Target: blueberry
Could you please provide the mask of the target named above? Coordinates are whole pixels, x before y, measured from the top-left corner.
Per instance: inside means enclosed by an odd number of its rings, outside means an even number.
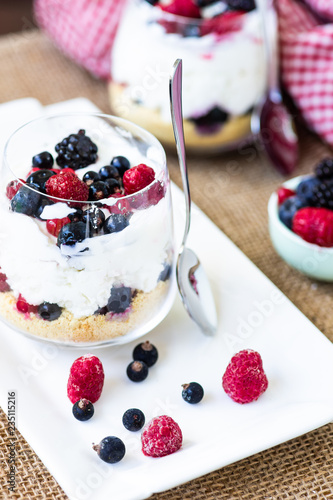
[[[127,372],[126,372],[129,379],[134,382],[140,382],[146,379],[148,375],[148,367],[144,362],[140,361],[133,361],[128,365],[127,370]]]
[[[38,206],[34,215],[35,215],[35,217],[40,219],[43,220],[45,219],[41,219],[41,215],[43,211],[46,206],[53,205],[54,203],[52,200],[44,196],[42,196]]]
[[[240,10],[244,11],[249,12],[255,9],[256,7],[255,0],[227,0],[227,4],[230,10]]]
[[[203,388],[199,383],[195,382],[191,382],[191,383],[182,385],[183,389],[182,394],[182,398],[187,402],[191,404],[195,404],[199,403],[202,399],[204,395],[204,391]]]
[[[91,207],[83,212],[82,217],[82,221],[86,223],[89,223],[92,231],[92,233],[98,233],[101,229],[102,228],[105,221],[105,216],[103,211],[98,208],[94,206],[91,206]]]
[[[106,179],[105,182],[107,184],[109,191],[109,195],[119,192],[120,192],[120,183],[117,179],[113,178],[109,178],[111,179]]]
[[[76,208],[74,212],[72,212],[67,215],[71,222],[75,222],[82,221],[83,214],[83,210],[79,208]]]
[[[162,281],[164,282],[168,279],[170,278],[171,272],[171,265],[167,263],[164,267],[159,276],[158,281]]]
[[[32,163],[33,167],[43,169],[50,169],[53,167],[54,161],[53,157],[49,152],[45,151],[36,155],[32,158]]]
[[[131,288],[127,287],[112,287],[110,296],[108,301],[107,306],[109,312],[118,313],[123,313],[129,306],[131,302],[132,298],[132,292]]]
[[[87,171],[83,176],[82,180],[89,186],[94,182],[100,180],[100,178],[99,173],[98,173],[94,171]]]
[[[134,349],[132,355],[133,359],[138,361],[142,361],[149,367],[153,366],[156,362],[158,358],[158,352],[155,346],[148,341],[147,341],[137,345]]]
[[[121,177],[123,177],[124,174],[126,170],[128,170],[130,167],[130,163],[128,159],[126,157],[122,156],[115,156],[111,161],[111,165],[117,168]]]
[[[321,181],[318,178],[314,177],[309,177],[309,178],[302,181],[298,184],[296,191],[298,198],[309,205],[311,205],[313,200],[313,191],[316,186],[320,185]]]
[[[118,179],[120,178],[120,174],[118,168],[112,165],[106,165],[108,166],[103,166],[99,171],[99,175],[102,181],[104,181],[111,178]]]
[[[296,196],[293,196],[286,199],[279,207],[278,211],[280,220],[284,224],[291,230],[292,225],[292,221],[295,214],[299,209],[305,207],[306,203],[302,200]]]
[[[91,201],[95,201],[103,199],[108,197],[109,195],[109,189],[106,183],[102,181],[94,181],[89,187],[89,198],[87,198]]]
[[[103,306],[103,307],[97,309],[94,313],[96,315],[105,315],[109,312],[107,306]]]
[[[92,403],[88,400],[84,398],[78,401],[73,405],[72,412],[75,418],[80,421],[86,421],[90,419],[94,414],[94,407]]]
[[[87,236],[87,230],[88,226],[82,221],[72,222],[63,226],[58,234],[57,243],[58,246],[63,245],[74,246],[76,243],[81,242],[88,237],[90,237],[90,232]]]
[[[57,319],[61,316],[62,312],[62,308],[57,304],[53,303],[44,302],[38,306],[38,313],[41,317],[43,320],[52,321],[56,320]]]
[[[121,214],[111,214],[106,220],[103,227],[105,233],[107,234],[117,232],[119,232],[126,228],[129,224],[129,220],[128,219],[125,215]]]
[[[34,172],[30,175],[28,177],[26,181],[27,184],[34,184],[38,186],[41,190],[45,194],[46,190],[45,186],[48,179],[53,176],[56,175],[55,172],[45,169],[41,169],[39,170]]]
[[[11,207],[13,211],[27,215],[34,215],[36,212],[40,202],[41,198],[41,194],[38,192],[25,186],[21,186],[21,187],[11,201]]]
[[[117,437],[113,436],[108,436],[101,441],[98,445],[93,445],[93,449],[97,452],[98,456],[104,461],[108,463],[116,463],[120,461],[124,456],[126,451],[125,446],[122,440]]]
[[[139,409],[135,408],[131,408],[126,411],[123,416],[122,419],[123,424],[126,429],[134,432],[139,430],[144,426],[145,422],[145,417],[143,412]]]

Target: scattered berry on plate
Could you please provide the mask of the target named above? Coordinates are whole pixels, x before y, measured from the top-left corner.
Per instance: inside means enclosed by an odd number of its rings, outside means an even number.
[[[47,180],[46,185],[46,193],[50,196],[67,200],[88,201],[89,190],[88,186],[77,176],[66,171],[66,173],[55,175]]]
[[[125,171],[123,178],[123,184],[126,196],[137,192],[146,187],[153,182],[155,178],[155,174],[154,170],[150,167],[144,164],[140,164]]]
[[[41,317],[44,320],[49,321],[53,321],[57,319],[61,316],[62,312],[62,308],[57,304],[53,303],[44,302],[38,306],[38,313]]]
[[[6,187],[6,195],[9,200],[11,200],[15,195],[23,184],[25,184],[25,181],[21,179],[16,179],[9,182]]]
[[[86,421],[90,419],[94,414],[94,407],[92,403],[88,400],[84,398],[81,399],[74,403],[72,410],[72,412],[75,418],[80,421]]]
[[[162,415],[154,418],[145,426],[141,438],[143,455],[154,457],[161,457],[172,454],[181,448],[183,436],[182,437],[182,432],[178,424],[170,417],[166,415]]]
[[[16,212],[31,216],[35,214],[39,205],[41,198],[41,194],[37,191],[23,185],[19,189],[11,200],[11,209]]]
[[[279,217],[281,221],[284,225],[290,229],[292,228],[292,224],[293,218],[297,211],[307,205],[298,196],[292,196],[288,198],[279,206],[278,211]]]
[[[112,233],[119,232],[126,228],[129,224],[129,220],[127,216],[123,214],[111,214],[105,221],[104,225],[103,226],[104,232],[107,234]]]
[[[110,164],[115,167],[116,167],[119,173],[120,177],[123,177],[124,173],[130,168],[130,163],[128,159],[126,157],[122,156],[117,156],[112,159]]]
[[[130,431],[135,432],[139,430],[144,426],[145,422],[145,417],[143,412],[139,409],[135,408],[130,408],[132,409],[129,409],[123,414],[122,421],[125,428]]]
[[[299,210],[294,216],[293,221],[292,230],[303,239],[308,242],[324,247],[333,247],[333,211],[325,208],[307,207]]]
[[[191,404],[195,404],[199,403],[202,399],[204,395],[204,391],[202,386],[199,383],[195,382],[190,382],[192,383],[183,384],[182,397],[185,401]]]
[[[89,231],[90,230],[89,226],[82,221],[76,222],[71,222],[63,226],[60,230],[58,234],[57,240],[57,244],[60,248],[61,245],[74,246],[76,243],[81,242],[91,235]],[[86,233],[88,228],[88,234]]]
[[[156,347],[148,341],[146,341],[137,345],[134,349],[132,355],[133,359],[137,361],[142,361],[149,367],[153,366],[156,362],[158,358],[158,352]]]
[[[236,402],[242,404],[248,403],[257,400],[266,390],[268,386],[268,381],[264,371],[261,357],[259,353],[249,349],[245,349],[233,356],[222,378],[222,386],[226,393]]]
[[[277,191],[278,201],[278,205],[281,205],[284,201],[292,196],[295,196],[296,192],[292,190],[284,187],[280,187]]]
[[[107,307],[108,311],[116,314],[125,312],[128,307],[130,306],[132,298],[132,289],[129,287],[120,286],[122,287],[112,287],[111,290],[110,296],[108,300]]]
[[[315,170],[315,174],[318,179],[323,180],[333,179],[333,158],[325,158],[322,160],[316,165]]]
[[[104,182],[100,180],[97,180],[90,184],[89,189],[89,194],[88,199],[92,201],[96,201],[101,200],[105,198],[108,198],[109,194],[110,194],[108,185]]]
[[[56,237],[58,237],[59,233],[63,226],[70,223],[71,222],[69,218],[65,217],[61,219],[48,219],[46,223],[46,227],[48,232],[52,235]]]
[[[97,453],[100,458],[105,462],[114,464],[122,460],[125,454],[126,450],[125,446],[123,442],[120,438],[113,436],[106,437],[97,445],[93,444],[93,448]]]
[[[54,166],[54,161],[53,157],[49,152],[45,151],[35,155],[32,159],[32,163],[33,167],[41,169],[50,169]]]
[[[104,381],[104,371],[102,363],[96,356],[89,354],[82,356],[75,360],[71,367],[67,387],[67,394],[70,400],[73,404],[77,401],[83,398],[87,399],[93,403],[95,403],[100,397],[102,392]]]
[[[129,379],[134,382],[140,382],[146,379],[148,375],[148,367],[144,362],[140,361],[133,361],[128,365],[126,373]]]
[[[77,134],[71,134],[55,146],[55,149],[58,154],[56,161],[59,166],[63,168],[71,168],[75,170],[85,167],[96,162],[98,149],[95,143],[93,143],[89,137],[85,135],[85,130],[81,129]]]

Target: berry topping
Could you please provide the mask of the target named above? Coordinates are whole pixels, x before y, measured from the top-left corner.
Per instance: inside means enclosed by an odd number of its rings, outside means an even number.
[[[25,184],[25,181],[21,179],[17,180],[14,180],[10,181],[6,187],[6,195],[9,200],[13,200],[12,199],[18,191],[23,184]]]
[[[284,187],[280,187],[277,191],[278,201],[278,205],[281,205],[284,201],[292,196],[295,196],[295,191],[289,189]]]
[[[37,185],[40,190],[41,191],[45,193],[46,191],[46,183],[50,177],[57,175],[51,170],[44,169],[40,169],[30,174],[25,182],[29,185]]]
[[[83,398],[87,399],[93,403],[95,403],[100,397],[102,392],[104,381],[104,372],[102,363],[97,357],[90,354],[82,356],[75,360],[71,367],[67,387],[67,393],[68,397],[73,404],[77,401]]]
[[[112,195],[116,193],[120,193],[120,188],[121,188],[119,180],[118,180],[114,178],[110,178],[105,180],[105,184],[107,185],[108,189],[109,195]]]
[[[111,198],[116,198],[120,200],[110,206],[109,205],[106,207],[111,213],[116,214],[128,214],[130,211],[130,205],[127,199],[120,193],[115,193],[111,195]]]
[[[111,290],[110,298],[109,298],[107,306],[109,312],[116,313],[123,313],[130,306],[132,298],[132,293],[131,288],[127,287],[112,287]]]
[[[2,293],[10,291],[10,287],[7,281],[7,277],[4,273],[0,272],[0,293]]]
[[[96,201],[100,200],[109,196],[109,190],[108,186],[105,182],[101,181],[96,181],[92,183],[91,183],[89,187],[89,192],[88,199],[92,201]]]
[[[75,175],[70,173],[62,173],[64,174],[59,174],[48,179],[46,183],[46,193],[50,196],[67,200],[87,201],[88,199],[89,189],[87,185]]]
[[[38,313],[41,317],[44,320],[49,321],[53,321],[57,319],[61,316],[62,312],[62,308],[57,304],[53,303],[44,302],[38,306]]]
[[[124,456],[126,451],[125,446],[122,440],[117,437],[113,436],[108,436],[101,441],[97,446],[93,444],[93,448],[97,453],[100,458],[104,461],[108,463],[116,463],[122,460]]]
[[[68,214],[68,218],[69,218],[71,222],[75,222],[82,221],[83,214],[83,210],[80,208],[76,208],[76,210]]]
[[[59,172],[59,174],[70,173],[76,175],[75,169],[74,171],[72,168],[64,168],[60,170],[58,168],[57,170],[53,169],[54,172],[58,174]]]
[[[154,170],[150,167],[144,164],[138,164],[140,165],[131,168],[124,173],[123,179],[123,183],[126,195],[132,194],[137,192],[144,188],[153,182],[155,178],[155,174]]]
[[[139,344],[134,348],[132,356],[134,360],[141,361],[143,361],[149,367],[153,366],[156,362],[158,358],[158,352],[155,346],[148,341]]]
[[[49,233],[54,236],[58,238],[59,233],[63,226],[70,223],[70,219],[67,217],[60,219],[48,219],[46,223],[46,227]]]
[[[190,382],[192,383],[184,384],[181,386],[183,387],[182,394],[182,398],[187,402],[191,404],[195,404],[199,403],[202,399],[204,395],[204,391],[202,386],[199,383],[195,382]]]
[[[124,173],[130,168],[130,163],[128,159],[126,157],[122,156],[115,156],[111,161],[111,165],[117,168],[119,173],[120,177],[123,177]]]
[[[292,230],[303,239],[308,242],[316,244],[323,247],[333,247],[333,211],[323,208],[306,207],[299,210],[295,215],[293,219]]]
[[[44,209],[47,206],[54,204],[54,203],[52,200],[45,196],[42,196],[34,215],[35,215],[35,217],[41,220],[45,220],[42,216]]]
[[[36,212],[40,202],[41,198],[41,194],[34,190],[24,185],[20,187],[20,188],[11,201],[11,207],[13,211],[27,215],[34,215]]]
[[[160,4],[159,7],[164,11],[173,14],[186,17],[193,18],[201,18],[200,10],[193,0],[172,0],[171,3],[166,4]]]
[[[126,411],[123,416],[122,419],[123,424],[126,429],[133,432],[140,430],[144,425],[145,423],[145,418],[144,413],[139,409],[133,408]]]
[[[108,166],[103,166],[99,171],[99,175],[101,180],[105,181],[105,180],[113,178],[114,179],[119,179],[120,177],[119,169],[112,165],[106,165]]]
[[[91,207],[84,211],[82,215],[82,221],[89,224],[91,229],[92,233],[96,234],[97,233],[101,230],[105,221],[105,217],[104,212],[100,209],[94,206],[91,206]]]
[[[322,182],[315,186],[313,190],[312,201],[312,205],[319,207],[333,209],[333,179],[326,181]]]
[[[122,214],[111,214],[106,220],[103,227],[105,233],[109,234],[110,233],[120,232],[121,231],[126,228],[129,224],[129,222],[128,217]]]
[[[75,418],[80,421],[86,421],[90,419],[94,414],[94,408],[93,404],[87,399],[83,398],[73,404],[72,412]]]
[[[305,204],[310,205],[312,204],[314,189],[320,184],[320,180],[313,176],[308,178],[301,181],[298,185],[296,189],[296,194],[304,203]]]
[[[244,11],[249,12],[255,9],[256,7],[255,0],[226,0],[227,4],[230,9],[236,10],[240,10]]]
[[[55,149],[58,154],[56,161],[59,166],[63,168],[71,168],[75,170],[85,167],[95,162],[97,158],[97,147],[86,134],[84,130],[79,130],[78,134],[72,134],[65,138],[55,146]]]
[[[278,214],[281,221],[284,225],[286,225],[290,230],[292,226],[292,221],[295,214],[298,210],[306,206],[306,203],[297,196],[293,196],[286,199],[279,207]]]
[[[142,450],[144,455],[154,457],[161,457],[172,454],[180,449],[182,444],[182,432],[178,424],[170,417],[166,415],[153,418],[144,429],[141,437],[142,445]]]
[[[98,172],[92,171],[87,171],[83,176],[82,180],[89,186],[94,182],[100,180],[101,180]]]
[[[81,221],[76,222],[71,222],[62,227],[58,235],[57,242],[57,246],[64,245],[73,246],[77,243],[82,241],[87,238],[91,236],[89,226]]]
[[[333,158],[325,158],[318,163],[315,168],[315,176],[321,180],[333,179]]]
[[[20,312],[25,314],[30,313],[36,313],[38,309],[38,306],[35,306],[28,303],[24,297],[20,294],[18,297],[16,304],[17,310]]]
[[[53,167],[54,161],[53,157],[49,152],[45,151],[36,155],[32,158],[32,163],[33,167],[41,169],[50,169]]]
[[[248,403],[257,400],[261,394],[265,392],[268,386],[268,381],[265,373],[263,369],[262,360],[259,353],[250,349],[246,349],[239,352],[233,356],[222,378],[222,386],[226,393],[236,402],[242,404]]]
[[[144,362],[140,361],[133,361],[128,365],[127,370],[126,372],[129,379],[134,382],[140,382],[146,379],[148,375],[148,367]]]

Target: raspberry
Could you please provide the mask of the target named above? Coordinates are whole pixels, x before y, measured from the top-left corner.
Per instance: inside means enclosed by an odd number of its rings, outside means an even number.
[[[288,189],[289,188],[280,187],[277,191],[278,201],[278,205],[282,204],[286,199],[296,194],[295,191]]]
[[[8,283],[7,282],[7,277],[4,273],[0,272],[0,292],[8,292],[10,289],[10,287]],[[0,269],[1,271],[1,267]]]
[[[62,174],[66,173],[70,173],[76,175],[75,170],[74,170],[71,168],[63,168],[62,171],[61,169],[59,173],[59,170],[55,172],[58,173]],[[53,171],[55,171],[54,169]]]
[[[248,349],[247,350],[243,350],[233,356],[222,378],[222,386],[226,393],[236,402],[242,404],[251,402],[257,400],[261,394],[263,394],[267,388],[268,384],[267,378],[263,369],[261,356],[258,352]]]
[[[174,0],[167,5],[158,5],[164,11],[173,14],[190,18],[201,18],[200,10],[196,4],[191,0]]]
[[[333,247],[333,211],[325,208],[305,207],[296,212],[293,219],[292,230],[303,239],[308,242],[316,244],[322,247]]]
[[[88,199],[89,189],[87,185],[74,174],[68,172],[61,174],[55,175],[49,178],[46,183],[46,193],[50,196],[67,200],[87,201]]]
[[[102,363],[97,357],[90,354],[87,354],[75,360],[71,367],[67,387],[67,394],[70,400],[73,404],[77,401],[83,398],[87,399],[93,403],[95,403],[99,398],[103,389],[104,379],[104,372]]]
[[[153,182],[155,178],[155,174],[154,170],[150,167],[144,164],[138,164],[140,165],[131,168],[125,171],[123,178],[123,184],[125,191],[126,195],[132,194],[137,192],[144,188]]]
[[[30,313],[37,313],[38,309],[38,306],[35,306],[28,303],[24,297],[20,294],[17,300],[16,305],[18,311],[25,314]]]
[[[23,184],[25,184],[25,181],[21,179],[17,180],[17,179],[9,182],[6,188],[6,195],[9,200],[11,200],[16,194],[22,185]]]
[[[114,194],[109,197],[111,198],[115,198],[120,199],[114,205],[110,206],[106,205],[106,208],[113,214],[127,214],[131,209],[130,205],[127,199],[120,193],[114,193]]]
[[[141,437],[142,445],[142,450],[144,455],[154,457],[162,457],[173,453],[179,450],[182,444],[182,432],[178,424],[170,417],[165,415],[153,418],[144,429]]]
[[[47,220],[46,225],[48,232],[52,235],[56,237],[58,237],[58,235],[60,231],[63,226],[70,223],[71,222],[69,218],[65,217],[66,218],[58,219],[51,219]]]
[[[200,33],[202,37],[213,32],[219,35],[223,35],[237,31],[241,29],[244,18],[242,12],[233,12],[231,11],[215,17],[207,19],[205,19],[202,25]]]

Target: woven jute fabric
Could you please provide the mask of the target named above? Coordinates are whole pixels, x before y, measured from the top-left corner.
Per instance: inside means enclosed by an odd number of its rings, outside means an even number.
[[[237,152],[211,157],[190,157],[188,163],[193,200],[212,220],[291,300],[327,337],[333,340],[333,286],[309,279],[288,267],[276,254],[270,242],[267,226],[267,202],[270,195],[283,180],[251,147],[243,147]],[[166,492],[154,495],[152,500],[251,499],[333,499],[333,425],[329,424],[319,429]],[[40,32],[32,30],[19,35],[10,35],[0,39],[0,58],[1,66],[0,89],[0,102],[25,97],[35,97],[45,105],[80,96],[88,97],[105,112],[110,112],[106,84],[96,80],[63,56]],[[17,472],[16,477],[17,485],[15,493],[9,493],[6,486],[8,469],[7,463],[8,443],[10,439],[5,413],[0,411],[0,499],[15,498],[25,500],[38,500],[47,499],[66,500],[67,497],[24,438],[17,432]],[[331,152],[315,137],[301,128],[301,157],[296,174],[311,172],[314,163]],[[172,179],[180,186],[181,180],[175,155],[170,152],[168,159]]]

